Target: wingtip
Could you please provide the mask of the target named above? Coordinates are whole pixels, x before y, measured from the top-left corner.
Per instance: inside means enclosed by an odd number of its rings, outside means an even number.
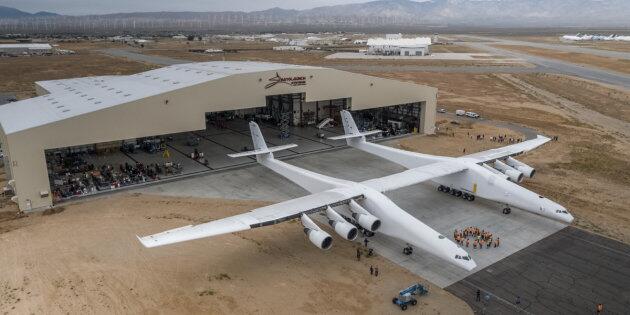
[[[148,245],[143,239],[143,238],[137,235],[136,236],[136,237],[141,244],[146,248],[147,248],[151,247],[149,246]]]

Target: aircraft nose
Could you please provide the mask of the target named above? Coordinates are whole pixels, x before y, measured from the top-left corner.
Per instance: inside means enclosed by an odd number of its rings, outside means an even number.
[[[574,221],[574,217],[569,213],[566,213],[564,217],[564,221],[570,224],[571,223]]]

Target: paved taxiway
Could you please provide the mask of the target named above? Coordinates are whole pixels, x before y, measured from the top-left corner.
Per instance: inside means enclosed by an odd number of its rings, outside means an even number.
[[[627,314],[630,307],[630,246],[625,244],[572,227],[568,227],[560,231],[446,288],[447,290],[465,300],[476,312],[490,314],[594,314],[597,303],[604,303],[604,314]],[[480,303],[475,301],[477,288],[482,291]],[[521,304],[515,304],[517,296],[520,296]],[[484,299],[488,294],[489,300]]]

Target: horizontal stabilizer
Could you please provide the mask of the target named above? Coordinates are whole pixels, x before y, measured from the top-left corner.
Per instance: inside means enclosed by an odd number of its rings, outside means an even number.
[[[232,154],[228,154],[229,157],[233,158],[251,156],[265,154],[280,151],[285,150],[296,147],[298,146],[295,144],[286,144],[288,145],[284,145],[267,148],[256,150],[237,153]]]
[[[347,134],[339,136],[330,137],[327,139],[332,140],[341,140],[354,138],[363,137],[376,134],[382,133],[382,131],[380,130],[373,130],[371,131],[364,132],[353,134]]]

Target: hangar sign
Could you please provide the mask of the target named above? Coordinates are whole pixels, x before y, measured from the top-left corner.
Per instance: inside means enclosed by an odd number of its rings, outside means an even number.
[[[302,76],[286,77],[281,77],[277,71],[275,76],[267,80],[271,83],[268,83],[265,87],[265,89],[268,89],[278,84],[286,84],[292,86],[302,86],[306,85],[306,77]]]

